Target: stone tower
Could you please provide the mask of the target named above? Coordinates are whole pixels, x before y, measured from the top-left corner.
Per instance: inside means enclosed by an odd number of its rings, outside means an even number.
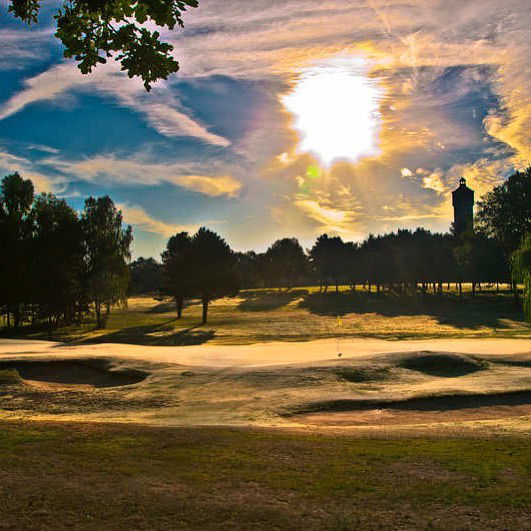
[[[454,210],[454,230],[457,235],[461,234],[467,230],[473,228],[473,217],[474,195],[474,191],[467,187],[465,178],[461,178],[459,182],[459,186],[456,190],[452,192],[452,198]]]

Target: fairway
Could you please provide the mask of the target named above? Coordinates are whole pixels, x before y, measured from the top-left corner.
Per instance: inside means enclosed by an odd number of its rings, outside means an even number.
[[[371,529],[394,528],[475,529],[522,529],[530,527],[531,451],[527,440],[507,438],[485,439],[453,438],[359,438],[260,430],[208,428],[168,429],[86,424],[4,423],[0,423],[0,521],[4,527],[41,529],[73,526],[79,529],[162,529],[177,528],[200,529],[228,528],[241,529]]]

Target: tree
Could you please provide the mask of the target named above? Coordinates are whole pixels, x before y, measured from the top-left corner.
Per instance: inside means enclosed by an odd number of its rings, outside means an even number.
[[[520,245],[524,236],[531,231],[531,166],[523,172],[516,172],[502,184],[486,194],[478,204],[477,223],[478,227],[490,237],[494,238],[499,242],[508,258]]]
[[[336,287],[336,293],[339,292],[339,285],[342,279],[346,277],[352,265],[352,260],[354,253],[353,247],[344,243],[340,237],[330,237],[326,234],[319,236],[309,253],[310,260],[314,266],[319,276],[320,285],[324,284],[326,292],[329,281],[334,283]]]
[[[131,263],[129,267],[130,271],[130,279],[129,294],[144,294],[160,292],[163,283],[162,276],[162,265],[153,258],[146,259],[140,256],[138,259]]]
[[[295,285],[298,280],[307,272],[307,258],[302,247],[296,238],[284,238],[274,242],[266,252],[264,258],[273,281],[277,284],[279,291],[282,286],[286,286],[289,289]]]
[[[202,300],[202,324],[207,323],[209,303],[217,298],[236,295],[238,291],[237,274],[234,254],[227,243],[217,234],[203,227],[192,237],[190,266],[193,272],[192,291]]]
[[[244,288],[252,288],[259,287],[260,283],[260,278],[258,260],[258,255],[253,251],[246,252],[235,252],[236,268],[238,276],[238,284]]]
[[[199,6],[197,0],[114,1],[110,0],[71,0],[65,1],[54,17],[57,23],[56,37],[60,39],[65,47],[64,56],[75,59],[82,74],[88,74],[99,64],[106,63],[107,58],[115,57],[129,77],[138,76],[143,79],[146,90],[151,90],[151,83],[159,79],[167,79],[168,75],[179,71],[179,64],[172,56],[173,46],[160,40],[160,32],[149,30],[145,23],[173,30],[176,25],[184,27],[182,16],[185,10]],[[41,6],[39,0],[9,0],[9,11],[17,18],[28,24],[36,23]]]
[[[488,237],[482,233],[469,230],[461,235],[461,243],[454,249],[454,253],[460,272],[461,280],[472,282],[472,293],[475,294],[476,284],[482,282],[492,282],[505,279],[507,275],[503,253],[498,243],[493,239]]]
[[[106,306],[108,317],[111,305],[127,300],[127,291],[129,280],[129,270],[126,262],[130,257],[130,245],[132,241],[132,230],[129,225],[124,231],[122,214],[116,208],[110,197],[106,196],[96,199],[92,197],[87,199],[81,217],[85,250],[85,278],[88,297],[94,305],[98,329],[104,326],[101,312],[102,305]]]
[[[524,313],[528,321],[531,322],[531,232],[523,238],[521,246],[513,253],[511,260],[511,266],[513,278],[515,283],[523,282],[524,286]]]
[[[185,298],[193,296],[193,285],[192,280],[195,272],[192,268],[191,254],[192,248],[192,240],[187,232],[181,232],[171,237],[167,244],[166,250],[162,253],[163,273],[163,285],[162,294],[174,298],[178,319],[181,319]]]
[[[61,317],[65,324],[71,321],[82,300],[81,274],[83,267],[83,243],[81,223],[76,212],[65,201],[50,194],[44,194],[36,198],[33,208],[34,231],[31,249],[32,259],[32,271],[31,300],[37,305],[39,317],[45,320],[50,331],[57,326]]]
[[[17,173],[5,177],[2,181],[0,197],[0,249],[2,249],[0,264],[0,304],[5,305],[9,325],[9,315],[13,313],[15,327],[20,325],[22,304],[27,301],[29,296],[30,260],[30,246],[32,226],[32,219],[30,213],[34,195],[34,188],[31,180],[25,180]]]

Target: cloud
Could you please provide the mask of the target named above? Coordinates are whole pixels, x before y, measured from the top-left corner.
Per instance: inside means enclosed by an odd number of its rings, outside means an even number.
[[[224,197],[233,198],[238,196],[243,186],[240,181],[230,175],[213,175],[183,174],[183,172],[202,169],[202,165],[181,163],[154,163],[146,160],[140,156],[132,158],[120,158],[115,155],[108,155],[104,156],[97,156],[76,161],[69,161],[53,157],[41,162],[53,167],[66,175],[73,175],[79,179],[91,182],[106,183],[116,185],[130,185],[152,186],[167,182],[185,189],[212,197]]]
[[[242,184],[237,180],[230,176],[216,176],[216,177],[192,175],[188,175],[184,176],[176,177],[173,180],[176,184],[186,189],[198,192],[211,197],[217,197],[224,196],[232,198],[237,197],[242,188]]]
[[[438,193],[438,194],[442,194],[448,191],[448,188],[442,180],[442,176],[441,172],[436,171],[427,176],[422,178],[422,186],[423,188],[432,190]]]
[[[144,116],[149,125],[161,134],[168,137],[190,137],[199,139],[208,144],[224,147],[230,146],[230,141],[209,131],[205,126],[191,116],[189,111],[185,110],[173,92],[163,85],[158,87],[148,95],[139,80],[129,80],[112,62],[99,66],[89,75],[82,75],[71,60],[55,66],[35,76],[24,81],[24,88],[13,95],[0,106],[0,121],[19,112],[29,105],[38,102],[54,100],[66,93],[70,94],[77,92],[98,92],[117,100],[118,104],[130,108]]]
[[[0,149],[0,170],[5,174],[18,172],[23,178],[32,180],[36,193],[49,193],[53,192],[59,195],[64,192],[65,179],[58,177],[54,177],[35,171],[33,163],[28,159],[14,155]]]
[[[0,71],[17,70],[23,70],[28,66],[36,62],[48,59],[49,55],[45,48],[45,44],[50,38],[53,32],[52,28],[47,28],[40,30],[0,29]]]
[[[199,225],[185,225],[168,223],[155,218],[150,215],[140,206],[122,203],[118,203],[117,206],[122,212],[123,216],[125,222],[140,230],[151,233],[157,234],[165,237],[169,237],[180,232],[195,232],[199,227]]]

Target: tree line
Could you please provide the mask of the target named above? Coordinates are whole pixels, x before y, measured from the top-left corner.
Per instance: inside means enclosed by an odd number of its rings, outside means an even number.
[[[433,233],[425,229],[401,230],[383,235],[370,235],[362,243],[346,242],[337,236],[321,235],[310,249],[305,250],[296,238],[277,239],[264,253],[230,251],[222,239],[203,228],[194,237],[184,232],[171,237],[159,263],[152,259],[139,259],[131,265],[133,281],[131,287],[132,293],[157,293],[174,300],[178,317],[182,316],[184,301],[189,298],[200,297],[206,309],[211,298],[237,292],[237,287],[289,289],[300,284],[317,284],[324,293],[331,287],[338,291],[340,285],[349,284],[354,291],[359,284],[379,292],[384,289],[400,293],[425,294],[430,290],[440,295],[453,282],[461,295],[463,283],[471,283],[473,296],[483,283],[492,284],[509,283],[517,300],[517,283],[524,282],[531,269],[525,249],[530,243],[525,234],[531,234],[531,167],[523,172],[516,172],[479,202],[475,227],[457,235],[453,229],[445,234]],[[224,279],[220,276],[216,289],[205,295],[199,288],[202,282],[200,276],[216,271],[217,266],[202,270],[199,265],[203,259],[209,260],[206,254],[194,257],[193,242],[202,240],[207,235],[225,249],[225,265],[219,271],[231,270],[230,280],[224,290]],[[527,287],[525,308],[531,308],[529,301],[529,287]]]
[[[0,196],[0,313],[7,325],[17,327],[24,323],[47,326],[49,330],[59,326],[79,322],[88,314],[95,315],[97,327],[103,327],[113,305],[126,300],[129,283],[129,266],[132,228],[123,226],[122,215],[109,197],[87,198],[81,213],[77,212],[63,200],[52,194],[35,195],[33,183],[16,173],[3,178],[1,185]]]
[[[197,299],[201,300],[203,322],[207,321],[210,302],[220,297],[235,295],[242,288],[268,287],[281,290],[304,284],[317,284],[323,292],[347,284],[354,292],[360,284],[371,290],[424,295],[430,290],[440,295],[449,283],[455,283],[461,293],[462,283],[472,283],[472,294],[483,283],[510,283],[517,299],[516,283],[525,283],[525,313],[531,318],[531,168],[523,172],[517,172],[485,196],[479,204],[475,227],[464,233],[433,233],[422,228],[368,236],[362,243],[346,242],[337,236],[320,235],[310,249],[305,250],[296,238],[283,238],[276,241],[264,252],[234,252],[221,236],[205,228],[199,229],[196,234],[180,233],[170,237],[160,261],[141,258],[130,264],[131,227],[124,227],[122,215],[109,197],[88,198],[80,214],[63,200],[49,193],[35,196],[32,182],[15,173],[2,179],[0,194],[0,314],[7,325],[17,327],[24,323],[47,326],[49,331],[58,326],[81,322],[90,314],[99,328],[104,326],[113,305],[126,302],[129,294],[150,293],[161,299],[173,299],[178,318],[182,317],[185,300]]]

